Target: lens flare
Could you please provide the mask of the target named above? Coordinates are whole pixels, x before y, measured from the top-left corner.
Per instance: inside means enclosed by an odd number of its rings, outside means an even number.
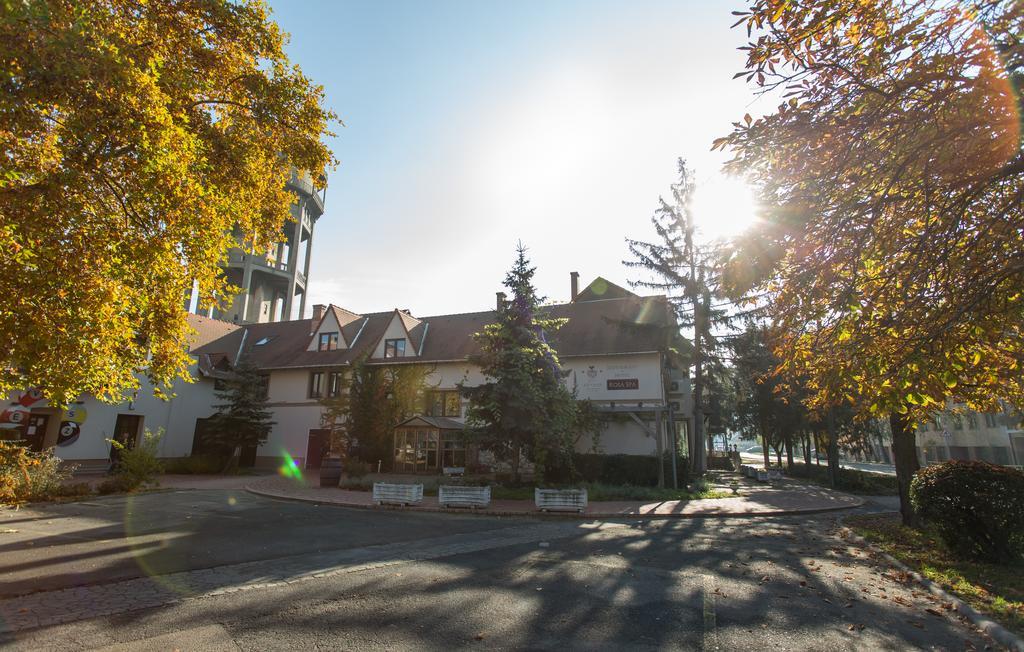
[[[283,451],[282,455],[284,459],[284,463],[278,470],[279,474],[285,477],[293,479],[301,482],[303,479],[303,475],[299,466],[292,456],[287,451]]]

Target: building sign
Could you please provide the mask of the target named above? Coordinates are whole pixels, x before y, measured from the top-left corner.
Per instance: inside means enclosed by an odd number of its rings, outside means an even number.
[[[639,390],[639,379],[635,378],[611,378],[606,381],[607,390]]]

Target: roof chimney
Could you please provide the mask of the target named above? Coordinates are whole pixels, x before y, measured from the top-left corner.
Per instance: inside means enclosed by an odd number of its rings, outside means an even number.
[[[506,296],[505,292],[498,291],[500,292],[496,292],[496,308],[498,311],[502,310],[506,303]]]
[[[313,307],[312,319],[314,324],[319,322],[323,317],[325,313],[327,306],[323,304],[315,304]]]
[[[574,271],[570,273],[571,281],[571,300],[575,300],[578,294],[579,273]]]

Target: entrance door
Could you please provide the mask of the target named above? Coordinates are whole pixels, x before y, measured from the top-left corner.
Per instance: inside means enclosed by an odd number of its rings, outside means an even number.
[[[328,448],[330,430],[324,429],[311,429],[308,436],[307,449],[305,464],[305,468],[310,469],[320,469],[323,458]]]
[[[112,439],[124,445],[124,447],[129,449],[134,448],[137,440],[141,423],[141,415],[135,415],[119,414],[117,416]],[[111,445],[110,460],[117,463],[120,453],[118,447]]]
[[[45,414],[31,413],[25,427],[25,439],[28,446],[33,452],[42,452],[46,433],[49,419],[49,415]]]

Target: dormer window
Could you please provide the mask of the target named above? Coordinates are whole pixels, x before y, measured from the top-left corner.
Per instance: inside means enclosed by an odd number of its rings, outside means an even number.
[[[406,339],[402,338],[397,339],[385,339],[384,356],[386,358],[405,357]]]
[[[320,334],[319,336],[318,351],[324,351],[335,350],[338,348],[339,332],[326,332]]]

